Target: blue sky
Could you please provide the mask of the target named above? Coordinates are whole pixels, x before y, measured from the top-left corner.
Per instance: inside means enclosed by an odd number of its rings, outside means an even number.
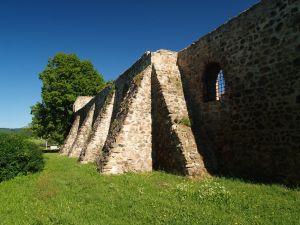
[[[0,116],[0,127],[15,128],[26,126],[31,120],[30,107],[40,100],[41,83],[38,78],[38,74],[44,69],[49,58],[54,56],[58,52],[75,53],[82,59],[88,59],[94,64],[97,70],[103,74],[105,80],[114,79],[126,69],[147,50],[154,51],[162,48],[177,51],[184,48],[199,38],[245,10],[259,0],[252,0],[155,0],[148,1],[138,0],[75,0],[0,0],[0,101],[1,105]]]

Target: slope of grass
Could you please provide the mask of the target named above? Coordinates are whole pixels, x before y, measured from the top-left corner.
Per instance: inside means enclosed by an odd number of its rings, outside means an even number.
[[[100,176],[93,165],[79,165],[76,160],[53,154],[45,154],[46,166],[43,172],[26,176],[21,176],[9,181],[0,183],[0,224],[6,225],[15,224],[76,224],[80,225],[89,224],[97,225],[106,224],[110,225],[119,224],[176,224],[180,225],[201,224],[299,224],[300,218],[300,190],[292,190],[276,185],[262,185],[246,183],[242,181],[219,178],[210,179],[203,181],[193,181],[185,178],[159,172],[147,174],[129,174],[118,176]]]

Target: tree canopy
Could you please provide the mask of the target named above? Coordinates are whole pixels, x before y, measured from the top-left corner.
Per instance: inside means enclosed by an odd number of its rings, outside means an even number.
[[[37,103],[31,107],[32,121],[32,129],[40,137],[60,143],[62,143],[71,125],[73,104],[78,96],[92,96],[101,91],[105,84],[103,76],[97,72],[90,61],[81,60],[74,54],[57,53],[53,58],[49,59],[48,63],[44,71],[39,74],[39,77],[42,82],[42,89],[41,93],[42,101]]]

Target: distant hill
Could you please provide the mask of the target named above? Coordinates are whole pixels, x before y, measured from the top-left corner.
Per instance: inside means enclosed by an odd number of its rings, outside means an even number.
[[[0,128],[0,133],[15,134],[19,134],[27,136],[32,136],[32,132],[29,129],[25,128]]]
[[[10,128],[0,128],[0,133],[16,133],[20,132],[21,128],[12,129]]]

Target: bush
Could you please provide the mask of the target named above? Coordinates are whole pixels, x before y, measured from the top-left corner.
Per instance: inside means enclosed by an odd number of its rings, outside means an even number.
[[[0,134],[0,182],[10,179],[16,176],[36,172],[43,168],[44,164],[42,153],[37,145],[31,142],[24,137],[18,135]]]

